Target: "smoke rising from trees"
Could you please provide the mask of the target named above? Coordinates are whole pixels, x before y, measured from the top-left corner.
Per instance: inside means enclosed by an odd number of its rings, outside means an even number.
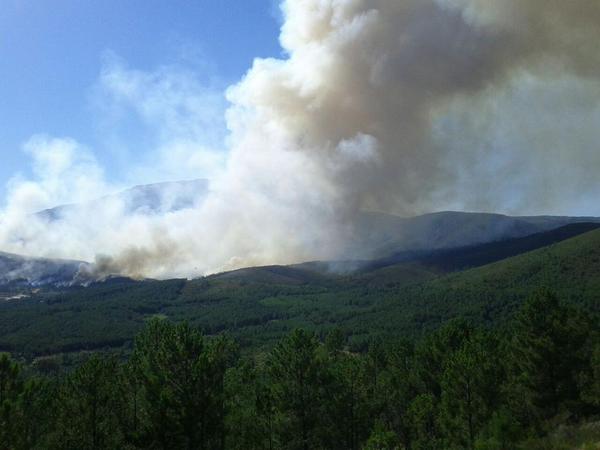
[[[214,125],[208,114],[201,97],[217,105],[214,94],[204,92],[197,102],[186,93],[191,83],[164,83],[118,67],[104,71],[100,82],[130,102],[136,102],[139,115],[164,123],[157,164],[182,165],[194,163],[211,170],[211,191],[190,208],[152,216],[126,213],[117,200],[101,210],[77,209],[53,224],[31,216],[35,206],[79,194],[89,200],[94,192],[110,190],[92,153],[73,141],[39,137],[27,144],[37,166],[34,180],[13,180],[0,225],[0,248],[22,254],[97,260],[100,272],[153,277],[192,276],[244,266],[346,257],[347,243],[356,237],[355,221],[362,210],[411,215],[445,208],[526,213],[565,213],[600,214],[595,198],[600,194],[598,134],[600,115],[600,50],[600,4],[591,0],[503,0],[286,0],[282,6],[285,18],[281,32],[284,59],[257,59],[241,81],[227,90],[227,158],[207,144],[193,145]],[[139,96],[141,83],[164,95]],[[173,114],[158,114],[164,101],[174,103]]]

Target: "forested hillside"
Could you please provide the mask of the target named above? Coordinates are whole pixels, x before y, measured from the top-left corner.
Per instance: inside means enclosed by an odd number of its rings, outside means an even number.
[[[0,450],[600,450],[600,0],[0,0]]]
[[[347,333],[353,350],[364,349],[373,335],[416,337],[434,330],[450,319],[463,316],[490,327],[508,320],[527,296],[540,287],[549,287],[568,303],[580,305],[589,311],[598,312],[600,287],[600,231],[584,232],[597,226],[581,224],[524,238],[416,256],[411,260],[380,262],[352,274],[338,275],[319,268],[318,264],[284,267],[276,266],[250,269],[194,280],[145,281],[141,282],[117,278],[85,288],[74,288],[53,292],[42,291],[25,298],[0,302],[0,349],[27,356],[44,355],[107,348],[129,348],[133,337],[152,317],[162,317],[178,322],[186,320],[211,335],[228,330],[245,350],[270,348],[281,337],[295,328],[302,327],[322,335],[339,326]],[[498,260],[502,261],[471,269],[467,268]]]
[[[453,321],[421,340],[372,340],[362,355],[349,351],[346,334],[337,327],[322,340],[310,332],[298,328],[278,342],[271,351],[240,358],[237,345],[226,335],[207,337],[185,323],[177,325],[162,319],[152,319],[136,338],[131,355],[126,359],[94,354],[71,372],[39,363],[34,368],[21,366],[5,355],[0,357],[0,449],[17,449],[281,449],[382,450],[405,449],[544,449],[593,448],[600,443],[600,427],[592,421],[600,415],[600,346],[598,321],[580,310],[567,306],[548,291],[539,291],[524,304],[504,333],[482,328],[461,320]]]
[[[139,281],[116,277],[87,287],[25,293],[27,298],[9,298],[0,304],[0,347],[9,354],[0,356],[0,449],[277,449],[404,450],[449,449],[506,450],[594,448],[600,441],[600,232],[594,224],[578,224],[524,238],[437,252],[398,255],[365,265],[353,273],[333,273],[325,263],[251,268],[195,280]]]
[[[395,290],[391,286],[373,312],[359,321],[377,321],[379,328],[408,333],[421,329],[432,330],[452,317],[465,317],[484,324],[500,323],[510,318],[522,301],[540,287],[549,288],[568,303],[580,305],[586,310],[596,314],[600,313],[600,231],[596,230],[571,239],[511,258],[477,268],[449,275]]]

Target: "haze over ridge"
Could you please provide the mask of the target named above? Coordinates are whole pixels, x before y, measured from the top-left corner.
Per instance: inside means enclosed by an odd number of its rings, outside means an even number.
[[[103,172],[91,152],[73,140],[38,136],[27,144],[36,166],[36,179],[14,182],[0,224],[0,249],[15,253],[100,261],[104,269],[128,275],[157,277],[192,276],[252,265],[298,262],[315,259],[336,259],[355,236],[355,222],[363,210],[410,215],[446,208],[527,213],[561,213],[598,214],[600,154],[597,147],[600,91],[600,54],[595,45],[599,36],[600,5],[583,0],[508,0],[498,4],[479,0],[289,0],[283,3],[284,21],[280,37],[287,59],[257,59],[244,78],[227,90],[227,157],[207,146],[191,156],[214,168],[208,195],[188,208],[152,216],[128,213],[118,199],[100,210],[70,212],[58,223],[30,217],[32,203],[77,192],[82,199],[107,189]],[[140,114],[155,115],[152,95],[139,86],[160,86],[186,106],[185,113],[164,116],[166,140],[165,160],[182,161],[176,153],[209,132],[214,119],[163,84],[116,64],[101,74],[104,84],[130,101],[139,103]],[[178,80],[183,93],[189,86],[185,78]],[[357,249],[357,257],[369,257]]]

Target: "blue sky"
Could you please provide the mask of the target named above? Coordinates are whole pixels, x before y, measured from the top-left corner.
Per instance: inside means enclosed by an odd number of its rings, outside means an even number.
[[[270,0],[4,0],[0,12],[0,192],[2,198],[6,184],[17,172],[29,176],[31,159],[21,148],[32,135],[43,134],[58,137],[70,137],[91,149],[104,168],[108,178],[125,179],[128,165],[143,159],[145,150],[143,140],[149,124],[142,126],[131,111],[125,110],[116,115],[107,114],[103,98],[107,91],[98,88],[103,71],[115,66],[131,74],[152,74],[174,72],[195,78],[193,82],[215,92],[240,79],[256,57],[280,56],[278,7]],[[109,125],[116,130],[113,136],[106,138]],[[133,144],[135,139],[140,139],[140,147]]]

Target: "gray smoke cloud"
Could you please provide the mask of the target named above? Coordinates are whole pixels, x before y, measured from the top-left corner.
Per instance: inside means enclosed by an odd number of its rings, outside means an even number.
[[[0,227],[0,248],[16,253],[95,260],[101,273],[114,272],[137,276],[192,276],[250,265],[342,258],[356,236],[355,221],[361,210],[409,215],[441,209],[461,209],[529,213],[566,213],[599,214],[597,173],[600,168],[597,125],[600,119],[600,3],[592,0],[289,0],[282,4],[284,15],[281,36],[285,59],[257,59],[242,81],[227,90],[227,157],[205,145],[194,145],[211,123],[201,101],[189,103],[190,96],[171,92],[173,83],[157,83],[158,88],[169,86],[168,95],[149,95],[138,83],[149,81],[138,72],[114,71],[104,74],[105,81],[134,102],[147,118],[163,108],[149,100],[171,98],[188,114],[159,115],[169,125],[160,145],[161,160],[170,166],[189,165],[191,160],[212,168],[210,191],[193,207],[152,217],[126,213],[118,201],[92,215],[75,211],[56,224],[41,223],[27,215],[25,206],[53,192],[73,192],[73,183],[80,183],[75,192],[110,191],[92,157],[71,141],[46,139],[29,144],[39,166],[38,181],[15,181]]]

